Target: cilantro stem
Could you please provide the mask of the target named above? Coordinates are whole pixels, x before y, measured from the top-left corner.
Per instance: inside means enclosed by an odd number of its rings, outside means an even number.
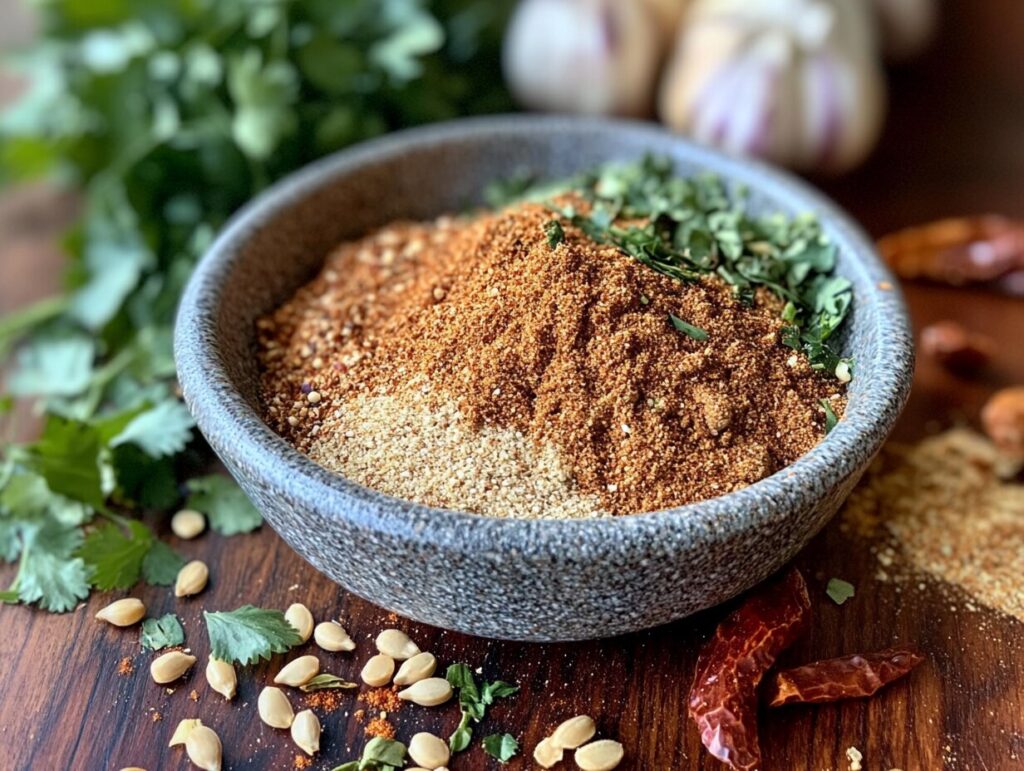
[[[18,339],[28,333],[34,328],[62,314],[70,304],[70,297],[63,296],[43,299],[18,311],[9,314],[0,319],[0,359],[6,358],[10,348]]]

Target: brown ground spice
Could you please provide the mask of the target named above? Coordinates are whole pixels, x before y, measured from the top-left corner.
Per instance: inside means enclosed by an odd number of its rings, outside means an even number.
[[[311,693],[305,696],[305,702],[307,707],[321,710],[327,713],[331,713],[338,709],[346,699],[342,696],[341,691],[333,689],[330,689]]]
[[[551,213],[540,205],[526,204],[473,218],[391,226],[357,242],[341,245],[328,259],[320,275],[258,326],[266,415],[274,427],[315,460],[380,490],[430,504],[515,516],[573,516],[635,513],[698,501],[744,487],[780,469],[811,449],[824,435],[823,397],[841,416],[845,404],[836,381],[813,372],[805,358],[780,344],[779,300],[763,291],[751,309],[736,302],[729,287],[714,277],[683,285],[566,226],[564,241],[552,249],[543,231]],[[672,327],[669,313],[708,332],[708,340],[694,340]]]
[[[131,675],[134,671],[134,666],[131,657],[124,657],[119,661],[117,669],[118,675],[123,676]]]
[[[955,428],[914,445],[888,444],[843,509],[843,526],[854,535],[880,537],[883,545],[876,550],[880,580],[917,581],[922,574],[959,587],[984,604],[1024,621],[1024,486],[1017,475],[1021,462],[1001,454],[991,441],[968,429]]]
[[[362,702],[375,711],[396,712],[401,709],[404,703],[398,696],[398,686],[388,687],[373,688],[360,693],[358,696],[358,701]]]

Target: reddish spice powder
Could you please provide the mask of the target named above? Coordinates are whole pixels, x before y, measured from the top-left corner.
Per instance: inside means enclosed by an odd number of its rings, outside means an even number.
[[[377,711],[396,712],[400,710],[405,703],[397,696],[398,690],[398,686],[373,688],[359,694],[358,700],[366,704],[371,708]]]
[[[393,739],[396,734],[395,728],[390,722],[383,718],[377,717],[369,721],[364,728],[364,735],[371,737],[378,737],[388,739]]]
[[[738,303],[729,287],[714,276],[690,283],[679,283],[568,226],[560,244],[550,247],[544,229],[552,214],[542,205],[524,204],[473,219],[393,226],[334,251],[320,275],[272,315],[258,322],[263,397],[269,422],[298,447],[328,465],[345,458],[346,428],[339,418],[359,395],[409,395],[411,384],[430,384],[428,403],[453,402],[472,430],[493,427],[519,431],[539,446],[555,447],[581,493],[599,498],[601,508],[617,515],[653,510],[709,498],[749,485],[796,460],[824,437],[825,416],[819,401],[828,398],[841,416],[845,404],[837,381],[814,372],[805,358],[781,344],[781,300],[762,289],[751,308]],[[700,341],[674,328],[670,314],[708,333]],[[365,483],[388,488],[387,469]],[[461,501],[431,499],[428,504],[458,506]]]
[[[134,666],[131,657],[124,657],[119,661],[117,669],[118,675],[123,676],[131,675],[134,671]]]
[[[335,689],[328,689],[308,694],[305,698],[305,702],[307,707],[321,710],[327,713],[332,713],[340,707],[344,700],[340,691]]]
[[[295,754],[293,761],[293,767],[296,769],[309,769],[313,764],[312,759],[300,754]]]

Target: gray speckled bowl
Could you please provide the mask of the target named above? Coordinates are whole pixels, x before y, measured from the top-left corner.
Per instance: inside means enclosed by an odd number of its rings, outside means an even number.
[[[889,432],[908,395],[913,365],[911,336],[903,303],[893,280],[857,227],[835,206],[797,180],[753,162],[728,158],[649,125],[628,122],[542,117],[501,117],[456,122],[396,134],[344,151],[305,168],[271,188],[236,216],[200,263],[181,302],[175,344],[180,382],[201,431],[270,523],[286,541],[318,569],[361,597],[418,621],[482,636],[539,641],[568,640],[616,635],[672,621],[728,599],[765,578],[789,560],[836,512]],[[784,470],[739,492],[676,509],[619,518],[581,521],[517,521],[431,508],[379,494],[324,469],[296,452],[261,420],[257,407],[257,365],[254,353],[254,321],[312,276],[333,245],[397,218],[426,218],[476,202],[485,184],[525,168],[557,177],[613,159],[635,159],[646,151],[673,157],[681,173],[709,170],[749,188],[755,209],[816,212],[840,248],[839,272],[853,280],[857,295],[844,347],[857,361],[845,419],[818,447]]]

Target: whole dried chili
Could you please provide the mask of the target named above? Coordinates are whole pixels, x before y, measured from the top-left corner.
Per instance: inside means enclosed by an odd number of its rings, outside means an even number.
[[[792,569],[781,579],[767,583],[754,592],[742,605],[720,624],[712,638],[700,651],[689,699],[689,714],[699,728],[702,742],[712,755],[735,769],[751,770],[759,768],[761,760],[757,729],[757,688],[764,675],[773,665],[778,655],[802,633],[810,618],[810,602],[805,582],[798,570]]]
[[[911,279],[921,278],[954,285],[990,282],[1010,294],[1020,294],[1020,280],[1024,272],[1024,223],[995,215],[947,219],[901,230],[881,238],[877,245],[880,252],[898,276]]]
[[[796,703],[823,703],[849,698],[869,697],[888,684],[904,676],[924,660],[923,656],[915,651],[903,649],[887,649],[876,653],[856,654],[811,663],[777,672],[771,684],[767,699],[770,706],[775,707]]]

